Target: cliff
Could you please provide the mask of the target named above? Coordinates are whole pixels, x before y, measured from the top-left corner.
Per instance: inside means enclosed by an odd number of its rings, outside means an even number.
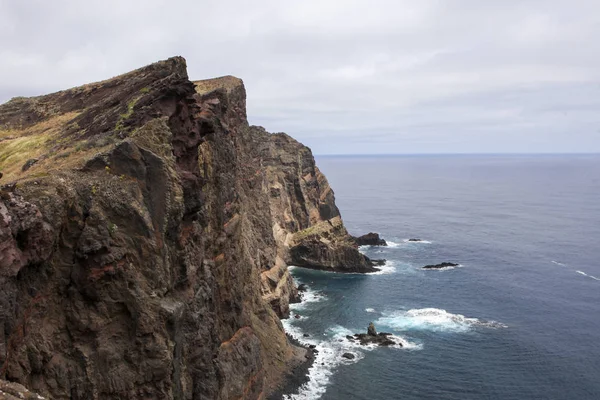
[[[273,134],[247,124],[243,81],[230,77],[193,82],[188,79],[184,58],[175,57],[108,80],[34,98],[16,98],[0,107],[0,168],[3,186],[0,196],[0,357],[0,378],[15,382],[52,399],[176,398],[181,399],[263,399],[282,381],[286,372],[304,361],[305,351],[289,344],[279,319],[289,314],[288,303],[298,297],[287,267],[288,263],[341,271],[374,270],[345,231],[329,184],[317,168],[309,149],[284,134]]]

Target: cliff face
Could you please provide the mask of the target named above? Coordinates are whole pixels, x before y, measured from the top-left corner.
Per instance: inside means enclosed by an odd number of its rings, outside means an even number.
[[[289,345],[278,317],[287,315],[289,301],[298,295],[285,264],[293,262],[339,268],[351,259],[353,269],[370,266],[350,243],[326,179],[317,169],[309,149],[283,134],[272,135],[246,122],[245,89],[240,79],[230,77],[194,82],[188,80],[184,59],[176,57],[109,80],[35,98],[18,98],[0,106],[0,168],[5,186],[0,193],[0,370],[0,378],[18,382],[39,393],[56,399],[167,398],[255,399],[265,397],[289,368],[304,360],[304,350]]]

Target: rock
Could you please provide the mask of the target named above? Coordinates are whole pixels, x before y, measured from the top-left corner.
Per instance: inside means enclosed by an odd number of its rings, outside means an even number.
[[[289,343],[278,319],[289,314],[289,301],[297,292],[287,265],[298,259],[313,267],[352,271],[374,270],[355,247],[342,222],[331,187],[317,167],[310,149],[285,134],[271,134],[247,123],[244,82],[231,76],[196,82],[189,81],[185,59],[174,57],[101,82],[33,98],[16,98],[0,106],[0,127],[11,132],[11,138],[3,138],[3,149],[11,148],[10,141],[27,142],[16,152],[0,159],[3,186],[0,202],[0,374],[49,398],[105,399],[134,398],[189,399],[268,398],[270,389],[305,358],[303,352]],[[290,251],[289,247],[308,247],[308,253]]]
[[[305,284],[299,284],[297,288],[298,292],[304,292],[308,290],[308,286]]]
[[[416,238],[411,238],[407,240],[410,242],[420,242],[423,240]]]
[[[385,259],[369,259],[371,265],[378,266],[382,266],[386,264],[387,260]]]
[[[356,339],[352,336],[348,335],[346,335],[346,339],[353,341]]]
[[[373,322],[371,322],[368,327],[367,334],[371,336],[377,336],[377,333],[374,325]]]
[[[0,380],[0,399],[3,400],[44,400],[45,398],[37,394],[31,392],[26,388],[24,386],[17,383]]]
[[[326,221],[320,222],[295,234],[290,245],[290,252],[291,264],[307,268],[339,272],[356,273],[375,272],[379,270],[371,265],[368,258],[359,252],[353,239],[347,232],[340,217],[338,216]]]
[[[346,336],[351,340],[358,340],[361,345],[365,345],[374,344],[381,346],[385,346],[396,345],[402,347],[402,343],[397,343],[388,337],[393,335],[391,333],[381,332],[378,335],[377,333],[373,324],[374,323],[370,323],[368,329],[367,334],[363,333],[355,334],[353,338]]]
[[[427,265],[422,267],[422,269],[439,269],[449,267],[454,267],[459,266],[459,264],[448,262],[443,262],[443,263],[432,265]]]
[[[313,344],[309,345],[310,350],[311,349],[315,349],[316,347],[316,345],[311,345]]]
[[[387,242],[384,239],[380,238],[379,234],[377,233],[370,232],[370,233],[363,235],[359,237],[355,237],[354,239],[357,245],[361,246],[365,245],[376,246],[387,246]]]
[[[299,319],[302,317],[298,314],[295,314],[294,317],[295,319]]]
[[[302,335],[304,336],[302,337],[309,337],[310,335],[306,333]]]
[[[355,359],[355,355],[351,353],[347,353],[349,352],[342,354],[342,357],[350,360]]]
[[[25,164],[22,167],[22,171],[24,172],[26,171],[39,161],[40,160],[36,158],[32,158],[32,159],[27,160]]]

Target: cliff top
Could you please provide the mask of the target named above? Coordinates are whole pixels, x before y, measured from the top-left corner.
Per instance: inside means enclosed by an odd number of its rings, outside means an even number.
[[[243,86],[242,80],[231,76],[202,80],[191,83],[188,79],[186,63],[184,57],[172,57],[109,79],[35,97],[17,97],[0,106],[0,170],[4,176],[3,183],[26,178],[39,178],[53,171],[83,167],[86,161],[98,154],[106,151],[119,142],[125,139],[150,120],[163,115],[164,99],[175,95],[183,90],[191,90],[193,86],[198,94],[206,94],[223,87],[229,95],[232,90]]]

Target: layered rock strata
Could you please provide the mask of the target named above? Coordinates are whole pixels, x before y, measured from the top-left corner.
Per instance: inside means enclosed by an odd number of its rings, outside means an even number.
[[[285,134],[273,134],[247,124],[243,81],[232,77],[193,82],[188,79],[184,58],[175,57],[108,80],[34,98],[16,98],[0,107],[0,166],[3,186],[0,199],[0,378],[22,384],[41,395],[56,399],[174,398],[179,399],[264,399],[281,381],[284,374],[305,360],[305,351],[288,343],[279,319],[289,314],[289,301],[297,298],[297,292],[286,265],[292,264],[336,270],[367,271],[373,268],[358,251],[343,226],[329,183],[316,167],[310,150]]]

